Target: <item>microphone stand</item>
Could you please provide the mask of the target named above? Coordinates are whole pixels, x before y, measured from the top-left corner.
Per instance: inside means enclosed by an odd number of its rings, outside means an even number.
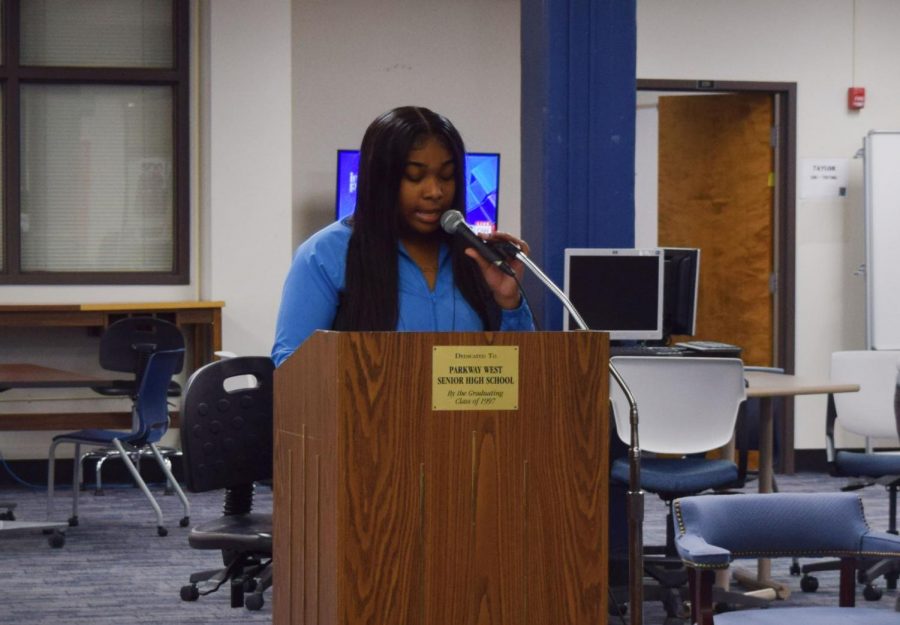
[[[616,383],[625,395],[630,407],[629,480],[628,501],[629,565],[629,608],[631,625],[642,625],[643,578],[643,540],[644,494],[640,486],[640,452],[638,430],[638,407],[634,397],[624,380],[610,361],[608,370]],[[588,326],[567,297],[537,265],[523,252],[517,249],[512,255],[523,263],[557,298],[565,307],[581,330],[589,330]]]

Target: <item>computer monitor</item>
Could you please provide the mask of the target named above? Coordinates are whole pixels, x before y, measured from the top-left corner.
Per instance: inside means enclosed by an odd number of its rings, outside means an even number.
[[[465,195],[466,221],[474,231],[488,233],[497,230],[500,157],[499,153],[466,153]],[[355,211],[357,182],[359,165],[359,150],[338,150],[337,168],[336,219],[341,219]]]
[[[663,335],[663,300],[664,272],[662,249],[619,249],[567,248],[565,252],[564,275],[564,291],[590,329],[608,332],[611,340],[660,340]],[[564,330],[576,327],[569,314],[564,312]]]
[[[665,273],[664,282],[664,303],[663,322],[664,336],[667,338],[673,335],[694,335],[696,331],[696,319],[699,283],[700,257],[700,250],[696,248],[663,248]]]

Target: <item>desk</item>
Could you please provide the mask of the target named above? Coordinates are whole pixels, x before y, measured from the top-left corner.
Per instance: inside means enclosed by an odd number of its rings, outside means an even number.
[[[759,493],[768,493],[773,491],[773,399],[802,395],[859,392],[859,384],[845,384],[771,372],[747,371],[744,376],[748,383],[747,396],[760,398],[761,404],[759,427],[759,468],[758,489]],[[786,587],[771,580],[771,562],[767,559],[759,559],[757,575],[753,578],[736,569],[734,576],[746,585],[775,589],[780,598],[787,598],[791,592]]]
[[[173,302],[81,304],[9,305],[0,305],[0,328],[9,327],[78,327],[101,330],[121,318],[135,316],[155,316],[170,321],[180,328],[194,327],[191,371],[213,360],[214,352],[222,349],[222,333],[221,310],[225,303],[221,301],[181,301]]]
[[[0,392],[15,388],[55,388],[88,387],[106,384],[107,380],[73,372],[37,365],[17,363],[13,364],[0,364]],[[0,522],[0,531],[40,529],[56,531],[50,538],[50,544],[55,547],[61,547],[64,543],[64,535],[62,531],[69,525],[65,522],[30,522],[4,520]],[[15,505],[9,502],[1,502],[0,508],[5,508],[11,512]],[[27,419],[22,420],[23,429],[29,429]]]
[[[221,310],[224,306],[223,301],[182,301],[176,302],[72,304],[0,305],[0,328],[31,327],[76,327],[100,331],[121,318],[133,316],[156,316],[172,322],[182,329],[190,327],[194,330],[189,373],[214,359],[214,352],[222,349],[222,333]],[[94,412],[90,413],[42,413],[0,414],[0,430],[74,430],[86,428],[117,429],[131,429],[131,417],[129,413]],[[88,384],[68,384],[64,386],[91,386],[103,380]],[[49,385],[32,381],[31,388]],[[173,415],[172,427],[178,427],[177,415]]]

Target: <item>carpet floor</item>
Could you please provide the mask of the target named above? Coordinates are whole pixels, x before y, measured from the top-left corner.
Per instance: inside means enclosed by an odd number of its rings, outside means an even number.
[[[230,607],[227,587],[193,602],[183,602],[178,593],[192,572],[221,566],[219,553],[191,550],[187,544],[188,529],[177,525],[182,515],[180,503],[175,496],[157,496],[170,530],[167,537],[158,537],[153,512],[141,493],[133,487],[108,488],[106,496],[98,497],[87,491],[81,495],[79,527],[69,528],[63,549],[49,548],[46,536],[34,531],[0,532],[0,555],[6,573],[3,596],[0,606],[0,624],[56,625],[71,624],[113,625],[155,623],[209,625],[271,623],[271,591],[267,592],[264,606],[257,612]],[[777,605],[837,605],[837,573],[819,573],[820,590],[815,593],[803,593],[799,587],[799,578],[789,575],[790,560],[774,560],[772,576],[790,586],[791,596]],[[43,492],[23,489],[0,490],[0,500],[16,501],[16,519],[37,521],[45,518],[45,496]],[[802,474],[777,477],[782,492],[822,492],[839,490],[845,482],[818,474]],[[871,527],[887,529],[888,502],[885,489],[877,486],[860,490]],[[664,540],[664,507],[658,499],[648,494],[646,501],[645,543],[658,544]],[[192,524],[218,517],[223,496],[216,492],[190,495]],[[659,602],[646,602],[643,621],[648,625],[666,623],[666,617]],[[886,591],[881,601],[865,602],[859,587],[858,604],[892,611],[898,591]],[[61,491],[56,502],[56,519],[68,517],[70,492]],[[257,494],[257,511],[271,510],[271,491],[262,487]],[[628,623],[628,616],[609,616],[609,624]],[[752,493],[756,484],[752,484],[746,490]]]

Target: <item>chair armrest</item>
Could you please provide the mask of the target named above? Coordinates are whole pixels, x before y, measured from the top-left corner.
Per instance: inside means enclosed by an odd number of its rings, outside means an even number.
[[[731,561],[731,552],[723,548],[710,544],[700,537],[692,534],[683,534],[676,537],[676,547],[681,558],[686,565],[698,568],[716,568],[723,569],[728,568]]]
[[[860,546],[861,555],[865,557],[895,557],[900,558],[900,536],[880,531],[871,531],[861,537]]]

